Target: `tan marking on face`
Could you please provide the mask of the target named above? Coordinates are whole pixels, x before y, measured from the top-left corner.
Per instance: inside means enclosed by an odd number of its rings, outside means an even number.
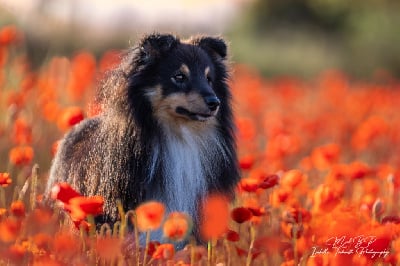
[[[207,77],[210,71],[210,67],[208,65],[205,69],[205,76]]]
[[[217,123],[215,116],[209,117],[204,121],[194,121],[183,115],[176,113],[176,107],[182,107],[193,113],[211,114],[202,97],[197,93],[174,93],[165,97],[162,96],[162,91],[161,86],[156,86],[155,88],[149,89],[146,94],[152,105],[155,117],[156,117],[160,124],[180,134],[180,126],[184,126],[190,130],[197,134],[215,127]],[[215,115],[216,112],[212,113]]]
[[[182,64],[179,70],[188,77],[190,76],[190,71],[189,67],[185,64]]]
[[[148,89],[145,93],[146,96],[150,101],[152,105],[152,106],[156,106],[161,100],[162,98],[162,94],[161,85],[158,85],[153,88],[148,88]]]

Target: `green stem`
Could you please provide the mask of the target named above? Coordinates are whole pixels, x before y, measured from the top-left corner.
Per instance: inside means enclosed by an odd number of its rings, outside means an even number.
[[[143,265],[146,265],[147,255],[149,246],[150,238],[150,230],[147,230],[146,233],[146,239],[145,248],[143,261]]]
[[[194,265],[195,259],[195,241],[194,237],[191,237],[190,240],[191,245],[190,246],[191,250],[190,251],[190,263],[191,261],[190,265]]]
[[[122,240],[125,234],[126,222],[126,219],[127,221],[123,208],[122,204],[120,200],[117,200],[117,207],[119,214],[121,218],[120,231],[119,230],[120,236],[120,237]]]
[[[85,253],[86,251],[86,246],[85,235],[85,231],[83,227],[84,226],[80,226],[79,230],[82,243],[82,252]]]
[[[392,213],[394,202],[395,197],[394,182],[394,175],[390,173],[387,179],[388,185],[388,200],[389,198],[387,205],[387,213],[390,214]]]
[[[207,244],[207,249],[208,253],[206,254],[208,254],[207,261],[207,266],[211,266],[212,254],[212,244],[210,239]]]
[[[294,257],[294,261],[295,265],[298,265],[298,253],[297,242],[298,226],[299,225],[295,224],[293,226],[293,238],[292,236],[293,242]]]
[[[139,234],[137,224],[137,218],[136,213],[132,210],[130,210],[126,213],[125,218],[125,222],[126,224],[130,216],[131,218],[132,216],[131,220],[133,224],[134,233],[135,241],[135,247],[136,265],[139,266],[140,266],[140,261],[139,238]]]
[[[154,260],[154,258],[151,258],[147,264],[145,265],[151,265],[151,264]]]
[[[2,187],[0,187],[0,207],[2,207],[6,208],[6,204],[5,189]]]
[[[88,215],[87,218],[88,222],[90,226],[89,227],[89,237],[94,237],[96,233],[96,226],[95,222],[94,217],[93,215]]]
[[[231,255],[229,243],[227,239],[224,239],[224,244],[226,249],[227,255],[227,264],[225,265],[230,266],[231,264]]]
[[[255,229],[253,225],[250,225],[250,243],[248,252],[246,262],[246,266],[250,266],[251,265],[252,257],[252,250],[254,245],[255,237]]]
[[[31,210],[33,210],[35,208],[36,204],[37,186],[38,175],[39,169],[39,165],[37,164],[36,163],[33,167],[32,171],[31,180],[31,189],[30,198]]]
[[[113,237],[119,237],[120,235],[121,221],[116,221],[118,222],[114,223],[113,228]]]
[[[103,223],[105,224],[102,224],[100,228],[99,235],[102,237],[111,236],[111,231],[112,233],[110,225],[107,223]]]
[[[95,220],[93,215],[88,215],[87,218],[87,220],[89,224],[89,239],[96,241],[96,227]],[[96,251],[95,253],[93,249],[90,250],[90,255],[89,255],[92,262],[94,262],[97,260],[96,257]]]

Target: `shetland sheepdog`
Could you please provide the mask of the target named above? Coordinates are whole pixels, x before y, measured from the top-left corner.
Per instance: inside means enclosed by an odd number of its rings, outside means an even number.
[[[235,143],[230,91],[228,85],[227,46],[222,38],[201,36],[184,41],[170,34],[151,34],[143,38],[137,46],[127,51],[118,67],[110,72],[100,86],[99,100],[102,111],[98,116],[84,120],[73,128],[62,140],[53,162],[47,187],[48,194],[56,182],[67,182],[84,195],[101,195],[105,199],[104,214],[99,218],[103,222],[114,222],[118,219],[117,200],[121,201],[125,210],[133,209],[140,203],[151,200],[156,200],[165,204],[167,212],[178,211],[187,213],[193,218],[196,225],[199,220],[199,206],[208,193],[222,193],[231,196],[239,178],[239,174]]]

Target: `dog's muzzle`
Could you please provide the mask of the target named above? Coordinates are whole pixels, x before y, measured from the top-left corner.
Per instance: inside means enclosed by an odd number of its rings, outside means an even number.
[[[218,97],[214,96],[206,96],[208,97],[204,97],[204,100],[206,104],[211,112],[216,111],[220,104],[220,99],[219,101]]]
[[[206,120],[214,115],[212,112],[208,113],[204,113],[192,112],[187,109],[183,107],[177,107],[176,109],[176,113],[187,117],[192,120],[199,121],[206,121]]]

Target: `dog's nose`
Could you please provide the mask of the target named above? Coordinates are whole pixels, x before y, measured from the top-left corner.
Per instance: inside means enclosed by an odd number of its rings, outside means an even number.
[[[218,107],[220,104],[220,100],[215,96],[208,96],[204,98],[205,102],[210,110],[211,111],[215,111]]]

